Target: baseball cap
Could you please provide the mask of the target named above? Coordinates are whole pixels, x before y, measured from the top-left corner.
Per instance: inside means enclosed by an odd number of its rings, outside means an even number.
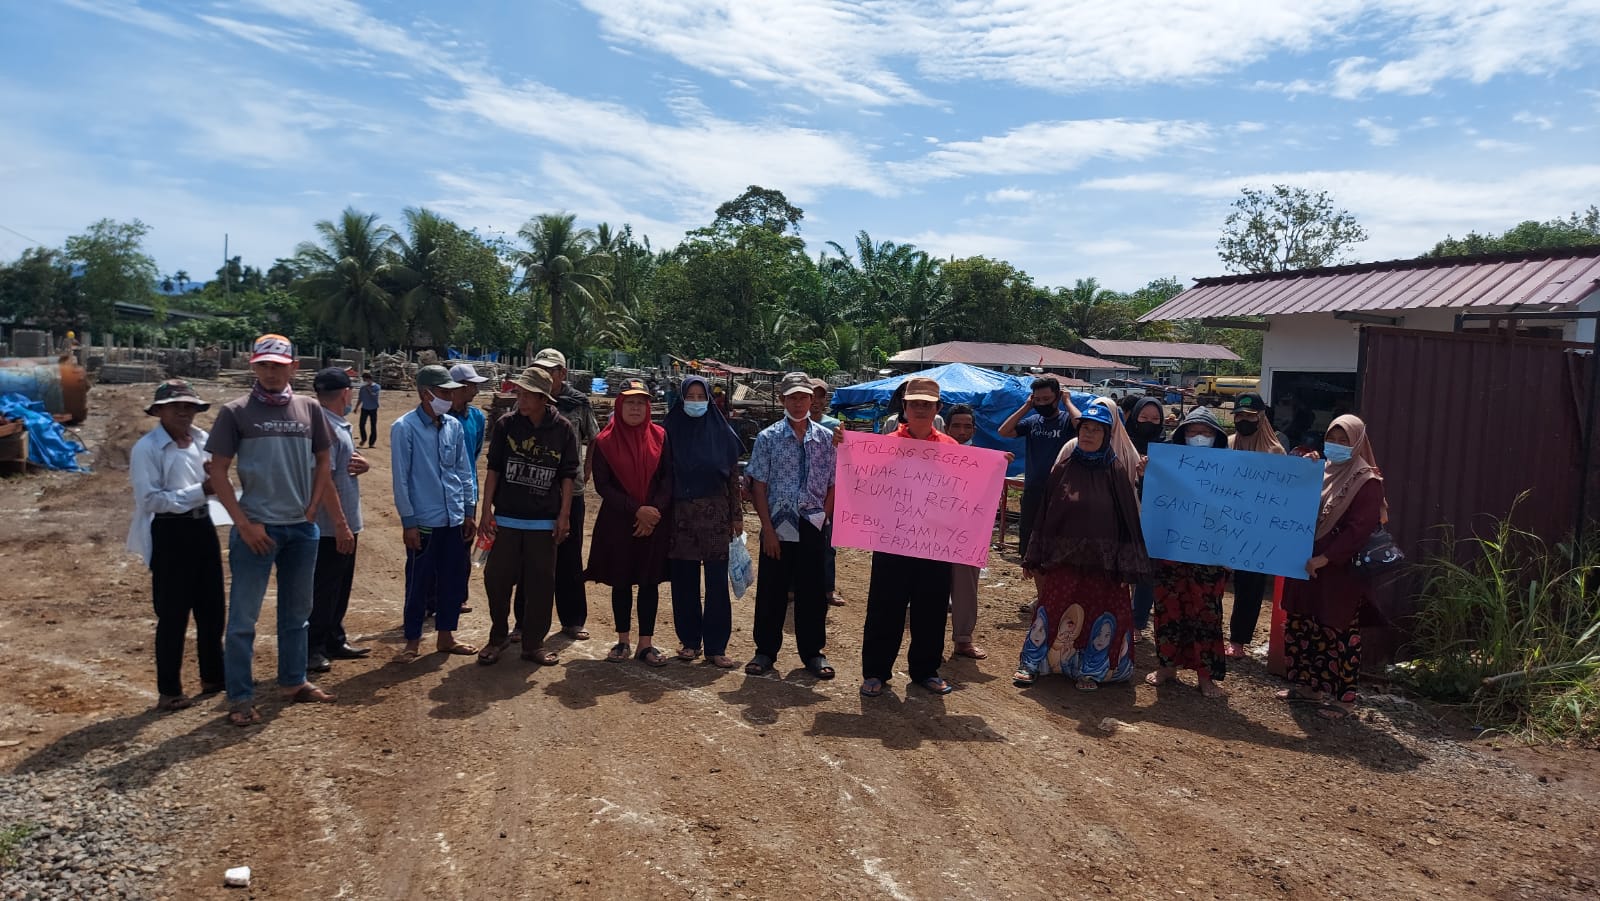
[[[1259,394],[1249,393],[1241,395],[1236,399],[1234,409],[1259,412],[1265,411],[1266,407],[1262,398]]]
[[[419,386],[431,388],[450,389],[462,387],[461,383],[453,380],[450,373],[443,365],[431,364],[419,368],[416,374],[416,382]]]
[[[653,394],[648,387],[644,380],[637,378],[628,378],[621,383],[621,389],[619,392],[619,397],[632,395],[653,398]]]
[[[295,362],[292,343],[285,337],[277,334],[266,334],[257,338],[254,342],[250,359],[250,363],[263,362],[290,364]]]
[[[780,383],[780,396],[787,396],[794,393],[801,393],[812,394],[814,389],[811,377],[803,372],[790,372],[783,376]]]
[[[157,386],[153,401],[147,409],[147,414],[155,415],[157,407],[169,404],[180,403],[192,404],[202,411],[209,409],[209,404],[202,401],[194,390],[185,380],[173,379],[164,382]]]
[[[545,368],[531,365],[510,381],[514,386],[550,398],[553,387],[553,383],[550,373]]]
[[[480,384],[490,380],[480,375],[473,365],[465,363],[460,363],[450,367],[449,374],[452,379],[463,384],[467,383]]]
[[[915,377],[907,380],[906,384],[905,401],[915,400],[939,402],[940,398],[940,387],[934,379],[925,377]]]
[[[315,375],[313,381],[313,390],[319,393],[336,391],[352,387],[352,381],[347,370],[337,367],[329,367],[318,371]]]
[[[566,360],[563,353],[553,348],[546,348],[539,351],[530,365],[548,368],[567,368]]]
[[[825,379],[815,378],[812,381],[812,385],[814,390],[820,389],[826,392],[831,392],[831,386]]]

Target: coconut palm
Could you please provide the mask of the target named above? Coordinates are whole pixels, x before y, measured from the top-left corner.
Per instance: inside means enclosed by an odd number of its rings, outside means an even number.
[[[388,290],[396,260],[397,237],[392,229],[378,223],[378,215],[346,208],[338,221],[322,220],[315,224],[320,240],[303,242],[296,249],[296,260],[306,273],[297,286],[313,318],[328,332],[353,347],[370,348],[387,343],[399,331],[395,298]]]
[[[406,324],[408,335],[424,330],[435,345],[447,342],[461,314],[469,308],[473,298],[473,287],[462,271],[461,244],[463,236],[453,222],[425,209],[409,208],[404,211],[409,235],[393,240],[397,258],[391,272],[392,288],[397,311]]]
[[[517,255],[516,264],[523,272],[523,285],[527,290],[543,290],[549,299],[551,330],[557,336],[564,336],[563,320],[566,306],[573,303],[586,305],[598,311],[603,310],[610,290],[611,255],[595,249],[596,236],[593,230],[576,228],[574,214],[548,213],[531,218],[518,232],[529,248]]]

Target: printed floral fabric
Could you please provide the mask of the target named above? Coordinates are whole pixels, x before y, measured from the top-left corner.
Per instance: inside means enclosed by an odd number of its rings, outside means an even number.
[[[1021,653],[1018,668],[1034,674],[1059,673],[1070,678],[1104,683],[1128,680],[1133,673],[1132,636],[1132,605],[1129,587],[1101,569],[1066,565],[1043,571],[1038,578],[1040,601]]]
[[[1286,676],[1290,681],[1336,697],[1343,703],[1354,703],[1356,699],[1355,687],[1360,669],[1361,652],[1359,631],[1354,620],[1342,631],[1331,628],[1309,617],[1290,614],[1286,622],[1285,637],[1287,664]]]
[[[1226,588],[1229,570],[1221,567],[1159,561],[1156,570],[1154,616],[1156,650],[1161,666],[1192,670],[1215,681],[1222,681],[1226,676],[1222,607],[1222,596]]]

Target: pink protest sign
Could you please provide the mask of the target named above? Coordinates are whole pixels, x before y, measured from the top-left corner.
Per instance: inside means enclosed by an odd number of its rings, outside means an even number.
[[[849,432],[837,453],[833,539],[835,545],[977,566],[986,566],[1006,465],[1005,454],[990,449]]]

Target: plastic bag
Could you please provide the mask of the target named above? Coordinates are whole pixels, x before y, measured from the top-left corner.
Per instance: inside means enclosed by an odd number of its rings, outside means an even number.
[[[730,541],[728,569],[731,588],[735,597],[741,599],[747,590],[754,582],[755,578],[753,561],[746,545],[746,533],[742,532]]]

